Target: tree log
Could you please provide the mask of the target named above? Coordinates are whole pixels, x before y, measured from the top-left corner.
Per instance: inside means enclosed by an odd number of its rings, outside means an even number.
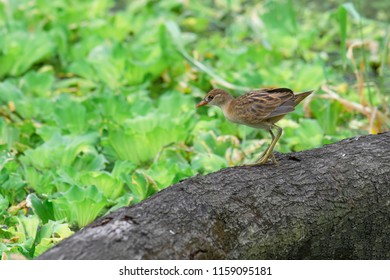
[[[122,208],[97,220],[41,255],[38,259],[390,259],[390,132],[377,135],[360,136],[308,151],[278,155],[279,165],[247,166],[231,167],[204,176],[198,175],[170,187],[134,206]]]

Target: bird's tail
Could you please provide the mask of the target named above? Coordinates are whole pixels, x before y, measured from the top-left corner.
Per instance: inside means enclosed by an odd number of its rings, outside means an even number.
[[[295,95],[295,97],[294,101],[295,105],[294,107],[296,106],[303,100],[308,96],[314,92],[314,90],[310,90],[310,91],[303,92]]]

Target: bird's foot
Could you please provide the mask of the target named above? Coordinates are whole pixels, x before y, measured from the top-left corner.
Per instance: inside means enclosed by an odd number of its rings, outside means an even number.
[[[261,165],[266,164],[271,158],[272,162],[276,165],[280,165],[279,164],[275,157],[273,153],[268,154],[267,153],[263,154],[257,159],[255,163],[251,164],[247,164],[252,166],[255,165]]]

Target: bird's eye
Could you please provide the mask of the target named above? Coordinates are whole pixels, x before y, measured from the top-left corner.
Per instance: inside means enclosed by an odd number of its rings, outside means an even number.
[[[208,96],[208,98],[206,98],[210,101],[213,100],[214,96]]]

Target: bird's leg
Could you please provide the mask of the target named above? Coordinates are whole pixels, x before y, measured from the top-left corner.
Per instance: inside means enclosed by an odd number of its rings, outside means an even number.
[[[279,127],[274,124],[272,124],[270,131],[272,138],[273,138],[271,143],[270,145],[265,152],[256,162],[256,164],[263,164],[267,162],[271,155],[272,155],[273,160],[276,164],[276,160],[272,153],[274,148],[274,147],[278,141],[282,133],[282,128]],[[273,128],[277,129],[277,133],[275,137],[271,129],[272,129]]]
[[[276,159],[274,153],[271,153],[270,156],[272,160],[275,165],[279,165],[279,163]]]
[[[275,165],[278,165],[278,162],[275,157],[273,152],[272,151],[270,155],[272,160]],[[270,133],[272,137],[271,145],[273,140],[274,142],[275,137],[271,129],[270,132]],[[278,141],[277,139],[276,141]],[[268,152],[268,149],[267,150]]]
[[[275,137],[271,129],[270,128],[269,132],[271,135],[272,139],[270,144],[266,149],[259,157],[256,161],[256,162],[261,161],[261,160],[266,154],[275,138]]]

